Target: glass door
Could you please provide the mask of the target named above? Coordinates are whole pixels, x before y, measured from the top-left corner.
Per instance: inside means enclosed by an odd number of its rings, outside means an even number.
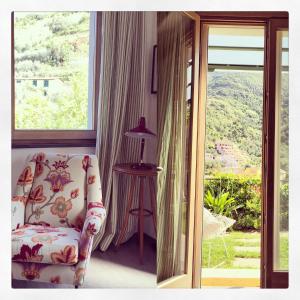
[[[264,25],[235,25],[229,22],[221,24],[207,23],[205,29],[207,36],[207,50],[206,99],[206,121],[203,207],[202,253],[201,273],[201,287],[260,287],[261,246],[261,208],[262,130],[264,92],[264,43],[265,29]]]
[[[157,280],[159,288],[192,288],[193,255],[194,243],[193,239],[194,235],[195,190],[197,126],[199,62],[199,16],[195,13],[171,12],[158,12],[158,24],[157,59],[158,71],[157,75],[158,89],[157,99],[158,123],[158,165],[162,169],[158,176],[157,187],[157,217],[158,227],[157,250]]]

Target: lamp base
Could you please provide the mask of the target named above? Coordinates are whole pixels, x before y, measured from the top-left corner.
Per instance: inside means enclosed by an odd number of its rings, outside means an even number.
[[[131,167],[132,169],[141,170],[148,170],[152,169],[152,166],[144,163],[133,163],[132,165],[131,163]]]

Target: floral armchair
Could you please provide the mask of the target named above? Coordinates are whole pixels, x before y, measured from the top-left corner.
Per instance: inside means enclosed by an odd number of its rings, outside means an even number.
[[[12,199],[12,279],[26,280],[55,283],[71,284],[77,287],[83,284],[85,272],[90,258],[94,235],[98,233],[107,213],[101,201],[102,197],[98,163],[96,155],[65,155],[38,153],[27,158],[25,167],[18,180],[15,193]]]

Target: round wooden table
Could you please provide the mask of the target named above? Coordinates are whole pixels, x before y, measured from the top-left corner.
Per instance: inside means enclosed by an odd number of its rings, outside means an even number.
[[[130,163],[124,163],[120,164],[116,164],[113,168],[113,172],[130,176],[130,181],[129,192],[127,198],[126,208],[124,220],[122,225],[120,234],[116,244],[117,248],[121,244],[124,239],[126,232],[129,218],[130,214],[138,217],[139,248],[140,256],[140,261],[143,265],[144,238],[144,217],[152,216],[155,233],[157,235],[156,224],[156,201],[155,184],[154,179],[157,175],[158,171],[156,165],[150,164],[145,164],[148,168],[138,169],[140,168],[133,168],[133,165],[137,165]],[[145,209],[144,206],[144,190],[147,180],[149,185],[150,195],[151,210]],[[134,189],[139,180],[139,206],[136,208],[132,208]]]

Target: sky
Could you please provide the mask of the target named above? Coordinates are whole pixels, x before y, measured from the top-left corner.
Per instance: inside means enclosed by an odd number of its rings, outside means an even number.
[[[218,28],[210,28],[209,33],[209,46],[224,46],[247,47],[259,47],[263,48],[264,44],[264,29],[252,28],[239,29],[233,28],[226,28],[222,34],[222,29]],[[264,59],[264,54],[263,50],[259,51],[251,51],[225,50],[221,50],[209,49],[208,54],[208,64],[222,64],[255,65],[263,65]],[[288,65],[288,52],[283,52],[282,61],[284,66]],[[283,36],[282,43],[283,47],[288,47],[288,36]]]

